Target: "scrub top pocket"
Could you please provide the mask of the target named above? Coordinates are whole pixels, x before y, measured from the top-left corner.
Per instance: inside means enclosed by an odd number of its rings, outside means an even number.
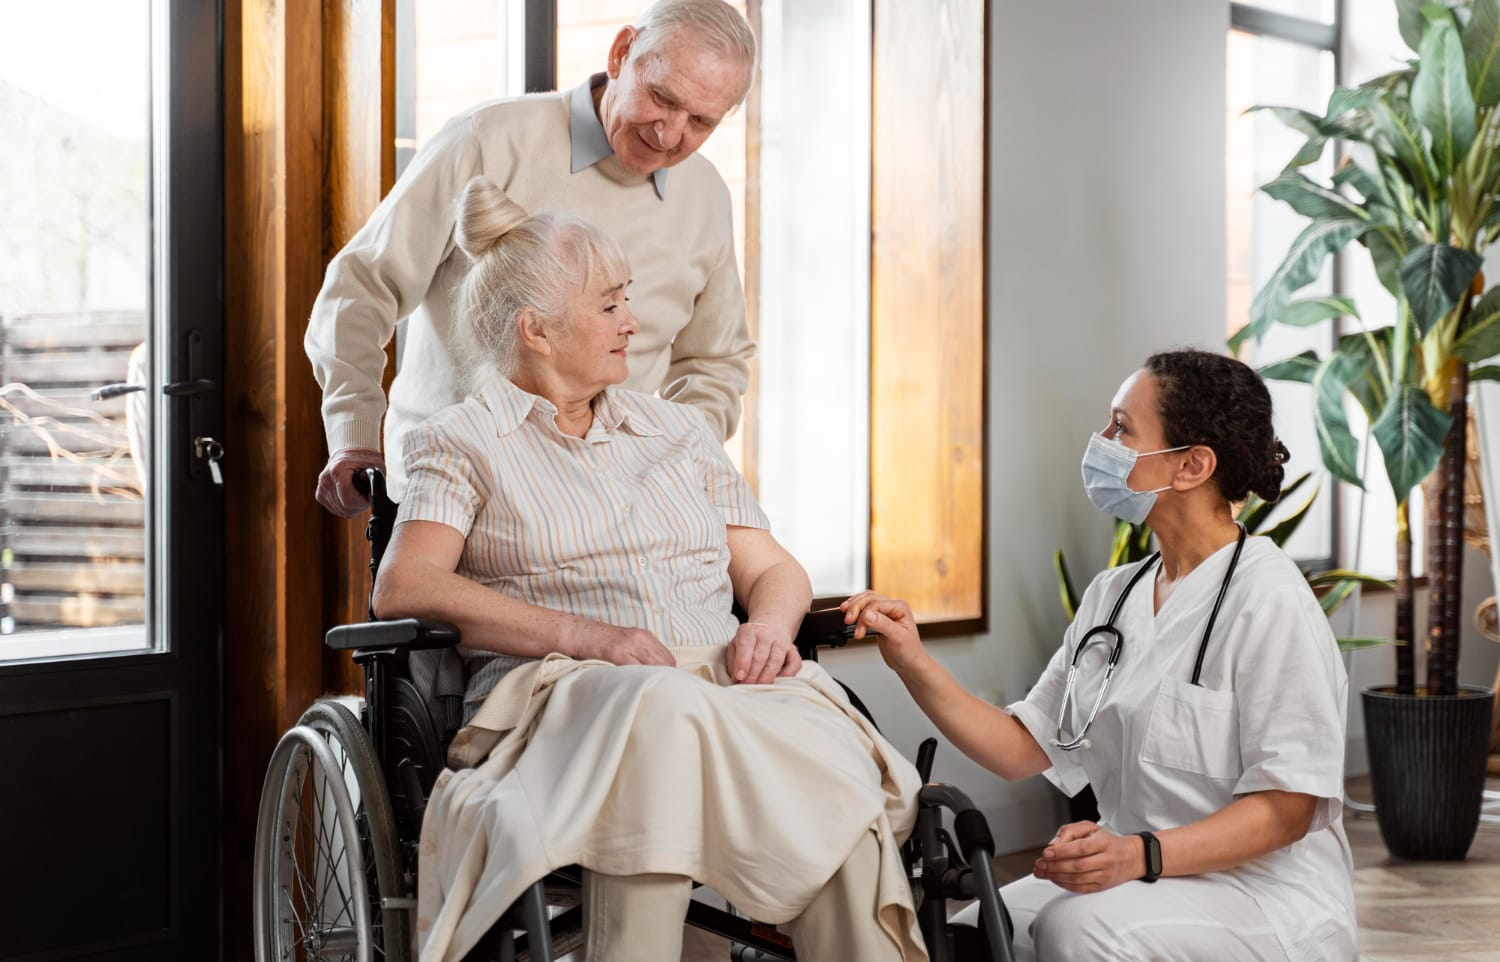
[[[1142,761],[1218,779],[1236,779],[1241,771],[1238,723],[1234,692],[1209,689],[1167,677],[1159,688],[1143,740],[1140,757]]]

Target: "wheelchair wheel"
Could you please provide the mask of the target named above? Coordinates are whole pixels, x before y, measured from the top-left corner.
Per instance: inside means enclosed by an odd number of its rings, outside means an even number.
[[[313,705],[276,746],[263,787],[257,827],[254,892],[254,919],[257,962],[407,962],[410,957],[410,911],[415,901],[407,896],[388,793],[365,731],[346,708],[333,702]]]

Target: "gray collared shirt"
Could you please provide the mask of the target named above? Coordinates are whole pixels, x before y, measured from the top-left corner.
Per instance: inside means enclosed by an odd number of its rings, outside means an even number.
[[[586,83],[568,92],[569,103],[571,152],[571,172],[576,173],[599,162],[614,153],[593,103],[592,90],[608,82],[607,73],[596,73]],[[668,170],[662,167],[651,174],[658,197],[664,199]]]

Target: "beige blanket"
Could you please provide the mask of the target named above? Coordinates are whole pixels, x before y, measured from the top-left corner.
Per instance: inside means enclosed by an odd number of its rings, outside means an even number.
[[[870,913],[912,961],[925,958],[898,847],[914,825],[919,779],[915,771],[850,704],[838,684],[815,662],[771,685],[729,685],[721,646],[676,650],[679,668],[619,667],[553,655],[510,672],[490,695],[478,716],[455,740],[449,762],[479,767],[446,771],[438,778],[421,829],[417,939],[423,962],[459,961],[528,885],[558,867],[574,863],[607,874],[669,873],[689,876],[714,888],[744,913],[773,925],[795,918],[840,867],[866,831],[875,831],[882,847],[878,901]]]

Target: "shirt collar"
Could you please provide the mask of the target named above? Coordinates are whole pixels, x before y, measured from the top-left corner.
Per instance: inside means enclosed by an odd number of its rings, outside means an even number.
[[[498,377],[480,391],[480,397],[491,412],[495,422],[497,436],[503,437],[511,433],[535,410],[551,423],[558,411],[554,404],[545,398],[525,392],[507,378]],[[606,388],[596,400],[594,408],[596,424],[600,424],[611,433],[624,428],[634,435],[651,437],[661,435],[664,429],[644,412],[628,409],[619,399],[620,388],[611,386]]]
[[[575,173],[600,162],[614,153],[600,119],[595,111],[592,95],[594,89],[608,82],[607,73],[596,73],[584,84],[570,91],[568,95],[571,150],[571,172]],[[668,170],[662,167],[650,175],[659,198],[664,200]]]

